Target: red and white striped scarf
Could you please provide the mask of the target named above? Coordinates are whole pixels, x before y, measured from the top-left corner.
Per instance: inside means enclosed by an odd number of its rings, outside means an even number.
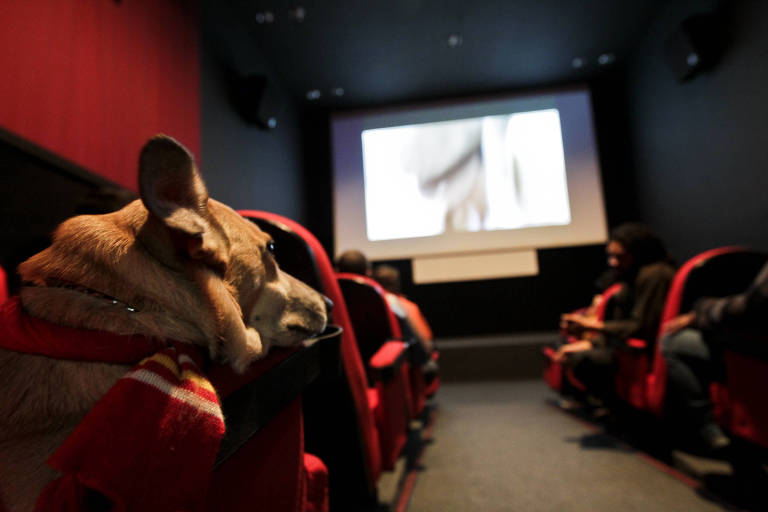
[[[94,502],[93,490],[108,498],[114,511],[192,511],[203,509],[213,463],[225,430],[223,417],[216,391],[200,370],[201,356],[193,346],[181,343],[165,344],[148,338],[74,329],[54,325],[24,314],[19,299],[14,297],[0,307],[0,346],[9,350],[74,360],[131,363],[143,359],[103,396],[47,462],[62,474],[49,484],[38,499],[36,511],[86,511]]]

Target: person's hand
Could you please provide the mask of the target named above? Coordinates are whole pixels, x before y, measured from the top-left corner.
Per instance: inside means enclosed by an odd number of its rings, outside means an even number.
[[[680,315],[671,319],[664,324],[662,329],[663,333],[667,335],[676,333],[683,329],[691,326],[696,321],[696,313],[693,311]]]
[[[585,312],[585,316],[593,317],[597,317],[597,312],[601,305],[603,301],[603,297],[601,294],[593,295],[593,299],[590,305],[586,308]]]
[[[563,314],[561,317],[561,327],[569,332],[579,333],[588,330],[599,331],[602,327],[602,322],[594,317],[577,314]]]
[[[553,359],[556,362],[561,362],[568,357],[568,354],[589,350],[593,348],[592,342],[585,340],[575,342],[566,344],[560,347],[554,354]]]
[[[561,314],[560,323],[560,328],[567,333],[574,334],[579,334],[582,329],[580,328],[580,324],[577,319],[582,315],[579,314],[571,313]]]

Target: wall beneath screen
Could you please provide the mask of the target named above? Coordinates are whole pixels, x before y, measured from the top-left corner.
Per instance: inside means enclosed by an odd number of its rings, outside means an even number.
[[[765,64],[768,41],[768,3],[755,1],[739,0],[725,3],[716,16],[726,42],[722,56],[711,69],[683,82],[677,81],[666,61],[664,42],[686,17],[698,12],[711,10],[716,3],[709,1],[671,3],[657,21],[634,57],[628,82],[631,108],[630,114],[637,201],[642,216],[665,238],[672,254],[680,261],[708,248],[730,244],[744,244],[767,250],[768,202],[764,196],[768,186],[768,152],[766,148],[766,120],[768,116],[768,69]]]

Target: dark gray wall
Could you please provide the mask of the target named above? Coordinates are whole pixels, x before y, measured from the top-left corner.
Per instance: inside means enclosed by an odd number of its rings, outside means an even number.
[[[768,97],[768,2],[753,0],[733,0],[722,5],[717,12],[718,27],[726,38],[725,52],[713,68],[685,82],[677,82],[665,59],[664,42],[684,18],[698,12],[718,7],[713,1],[672,2],[658,19],[632,59],[628,79],[632,156],[634,161],[636,201],[640,216],[664,236],[673,255],[681,261],[705,249],[727,244],[744,244],[765,250],[768,245]]]
[[[300,222],[304,222],[301,137],[297,107],[263,60],[258,58],[258,50],[228,9],[226,2],[207,1],[202,3],[202,48],[201,52],[202,98],[202,152],[200,166],[212,197],[238,209],[261,209],[284,215]],[[243,120],[230,100],[232,83],[237,76],[252,73],[264,74],[268,78],[270,90],[269,102],[279,123],[276,129],[266,130]]]

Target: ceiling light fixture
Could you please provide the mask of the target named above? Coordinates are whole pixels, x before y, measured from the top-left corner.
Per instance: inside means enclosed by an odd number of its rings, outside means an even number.
[[[615,61],[615,57],[614,54],[610,53],[603,53],[605,54],[601,54],[598,58],[598,64],[601,65],[606,65],[611,63]]]
[[[452,48],[458,47],[462,45],[463,43],[463,38],[461,35],[457,34],[450,34],[447,40],[447,45]]]
[[[289,11],[289,16],[297,22],[303,22],[306,16],[306,12],[305,8],[301,6],[297,6]]]
[[[321,94],[320,90],[316,89],[312,89],[306,93],[306,98],[311,101],[317,100],[321,98]]]
[[[332,94],[337,97],[341,97],[343,96],[345,92],[343,88],[341,87],[336,87],[331,90],[331,92]]]
[[[257,24],[269,24],[273,23],[275,19],[274,14],[270,11],[263,11],[255,14],[255,20]]]
[[[584,64],[584,60],[580,57],[574,57],[572,61],[572,67],[576,69],[582,68]]]

